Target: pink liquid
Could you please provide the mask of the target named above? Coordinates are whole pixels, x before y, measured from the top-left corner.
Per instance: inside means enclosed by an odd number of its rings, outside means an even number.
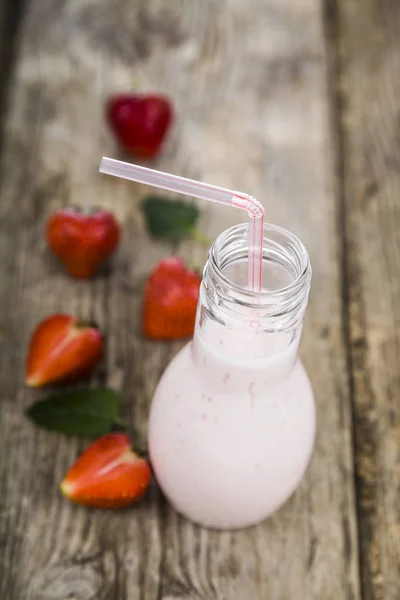
[[[297,340],[289,344],[285,333],[255,334],[247,329],[239,332],[209,321],[202,329],[197,325],[194,343],[186,346],[169,365],[161,380],[154,396],[149,422],[149,448],[157,479],[163,491],[176,510],[194,521],[213,528],[229,529],[245,527],[263,520],[286,501],[298,485],[310,460],[315,436],[315,410],[313,394],[306,372],[297,358]]]

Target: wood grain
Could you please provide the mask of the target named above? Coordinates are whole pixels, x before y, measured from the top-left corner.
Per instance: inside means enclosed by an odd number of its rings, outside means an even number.
[[[31,0],[26,14],[8,114],[0,174],[0,248],[2,265],[0,326],[2,349],[0,379],[2,391],[0,445],[0,599],[5,600],[179,600],[292,600],[359,600],[349,396],[343,335],[336,225],[337,210],[330,139],[322,16],[318,0],[252,1],[116,0]],[[103,119],[103,102],[112,91],[129,88],[136,77],[144,88],[163,89],[173,97],[179,117],[173,135],[155,167],[247,191],[263,201],[269,220],[295,231],[309,247],[314,269],[314,281],[301,352],[313,382],[319,409],[319,430],[313,462],[299,490],[279,513],[259,526],[244,532],[211,533],[182,519],[163,501],[156,487],[142,505],[120,513],[101,513],[78,508],[61,499],[56,486],[84,443],[35,430],[23,417],[23,411],[37,396],[21,385],[26,344],[36,322],[53,311],[65,311],[96,319],[107,334],[107,356],[94,383],[107,383],[124,392],[123,416],[140,447],[145,442],[149,405],[158,377],[181,344],[163,345],[143,341],[139,335],[141,292],[149,269],[172,248],[149,241],[139,215],[138,202],[147,189],[97,174],[100,155],[119,155]],[[93,282],[71,282],[48,255],[43,238],[43,225],[51,211],[70,202],[111,207],[124,225],[124,243],[112,267]],[[205,211],[203,223],[213,237],[242,215],[214,206]],[[205,250],[188,241],[178,250],[202,264]]]
[[[342,118],[343,144],[344,207],[346,214],[346,234],[348,250],[347,285],[350,302],[349,311],[349,332],[353,370],[355,442],[363,597],[367,600],[393,600],[400,597],[400,379],[399,375],[400,343],[399,265],[400,261],[400,119],[399,104],[400,82],[400,6],[396,1],[350,0],[339,4],[340,62],[340,89],[344,109]]]
[[[25,4],[25,0],[16,0],[11,3],[4,0],[0,0],[0,154],[1,152],[1,145],[3,138],[3,120],[7,98],[7,94],[9,87],[9,81],[15,57],[15,51],[17,46],[19,27]]]

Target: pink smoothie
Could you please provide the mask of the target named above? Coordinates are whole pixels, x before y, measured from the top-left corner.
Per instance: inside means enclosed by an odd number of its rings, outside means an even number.
[[[153,400],[149,426],[149,448],[157,479],[164,493],[177,510],[192,520],[213,528],[239,528],[255,524],[269,515],[287,500],[299,483],[310,460],[315,434],[315,411],[313,394],[306,372],[297,357],[299,334],[291,342],[287,333],[256,333],[247,327],[232,330],[212,320],[201,326],[197,323],[194,341],[186,346],[169,365],[160,382]]]

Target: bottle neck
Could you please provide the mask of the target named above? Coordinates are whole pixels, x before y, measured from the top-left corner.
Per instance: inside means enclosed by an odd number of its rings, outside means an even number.
[[[295,236],[280,228],[265,224],[263,244],[263,291],[257,292],[246,289],[247,273],[247,225],[239,225],[226,231],[219,236],[210,250],[201,285],[193,346],[193,354],[196,364],[207,371],[207,376],[212,376],[212,372],[224,370],[226,380],[232,379],[232,373],[249,373],[258,380],[285,377],[291,370],[296,360],[297,350],[300,339],[303,319],[307,304],[311,277],[311,270],[308,255],[303,245]]]

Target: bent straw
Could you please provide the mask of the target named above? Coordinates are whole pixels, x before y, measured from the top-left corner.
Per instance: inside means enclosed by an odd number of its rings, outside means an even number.
[[[233,206],[247,211],[249,219],[248,240],[249,251],[248,260],[248,287],[254,291],[260,291],[262,287],[262,254],[264,211],[263,206],[255,198],[243,193],[189,179],[140,166],[105,157],[100,162],[99,171],[103,173],[183,194],[213,202]]]

